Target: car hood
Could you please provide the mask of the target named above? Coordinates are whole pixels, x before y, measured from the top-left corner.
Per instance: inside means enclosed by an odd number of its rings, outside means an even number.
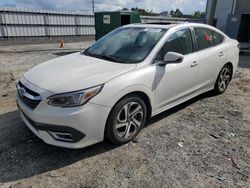
[[[78,90],[94,86],[104,83],[118,76],[136,68],[136,64],[125,64],[112,62],[83,55],[79,53],[76,53],[65,56],[51,60],[34,67],[24,74],[24,78],[33,84],[39,87],[56,93],[60,93]]]

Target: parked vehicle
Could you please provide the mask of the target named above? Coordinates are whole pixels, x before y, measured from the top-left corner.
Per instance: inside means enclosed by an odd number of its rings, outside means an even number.
[[[203,24],[185,23],[183,24],[161,25],[135,24],[123,26],[106,35],[84,51],[55,59],[39,65],[26,72],[17,85],[18,96],[17,101],[23,121],[34,133],[46,143],[67,148],[82,148],[100,142],[105,138],[116,144],[124,144],[137,136],[145,124],[151,117],[205,92],[212,90],[219,94],[226,90],[238,66],[239,56],[238,42],[230,38],[216,28]]]

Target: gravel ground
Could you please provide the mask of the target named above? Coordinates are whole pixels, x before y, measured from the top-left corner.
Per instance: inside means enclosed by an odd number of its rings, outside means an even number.
[[[206,93],[161,114],[153,118],[148,125],[134,141],[122,146],[115,146],[105,142],[80,150],[72,150],[54,147],[44,143],[31,133],[22,121],[17,111],[15,100],[15,84],[22,73],[35,65],[56,57],[77,51],[88,46],[91,42],[65,44],[65,49],[58,49],[59,44],[37,45],[0,46],[0,159],[0,187],[119,187],[250,187],[250,81],[250,69],[244,68],[239,68],[227,91],[222,95],[214,96],[210,93]],[[250,57],[246,55],[241,57],[240,67],[249,67]]]

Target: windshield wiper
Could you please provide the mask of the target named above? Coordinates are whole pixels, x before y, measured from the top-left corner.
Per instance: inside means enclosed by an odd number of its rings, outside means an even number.
[[[86,50],[80,54],[83,54],[89,56],[98,58],[111,61],[120,63],[124,63],[124,61],[123,61],[119,58],[112,56],[108,55],[104,55],[94,54],[91,53]]]
[[[103,59],[107,59],[101,55],[91,53],[86,50],[81,54],[83,54],[89,56],[98,58]]]
[[[93,56],[93,54],[87,51],[87,49],[84,51],[80,52],[82,55]]]
[[[103,59],[113,61],[113,62],[124,63],[124,61],[119,58],[113,56],[107,55],[100,55]]]

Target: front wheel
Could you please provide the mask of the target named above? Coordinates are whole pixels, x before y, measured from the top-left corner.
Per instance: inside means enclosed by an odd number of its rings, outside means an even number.
[[[112,142],[116,144],[123,144],[130,141],[136,137],[139,133],[145,124],[146,120],[147,111],[146,106],[143,100],[139,97],[135,95],[131,95],[133,96],[128,96],[120,100],[112,109],[107,122],[105,132],[105,137]]]
[[[227,88],[231,80],[232,74],[232,70],[231,66],[227,64],[228,65],[224,65],[218,76],[214,89],[214,90],[216,94],[220,94],[224,92]]]

